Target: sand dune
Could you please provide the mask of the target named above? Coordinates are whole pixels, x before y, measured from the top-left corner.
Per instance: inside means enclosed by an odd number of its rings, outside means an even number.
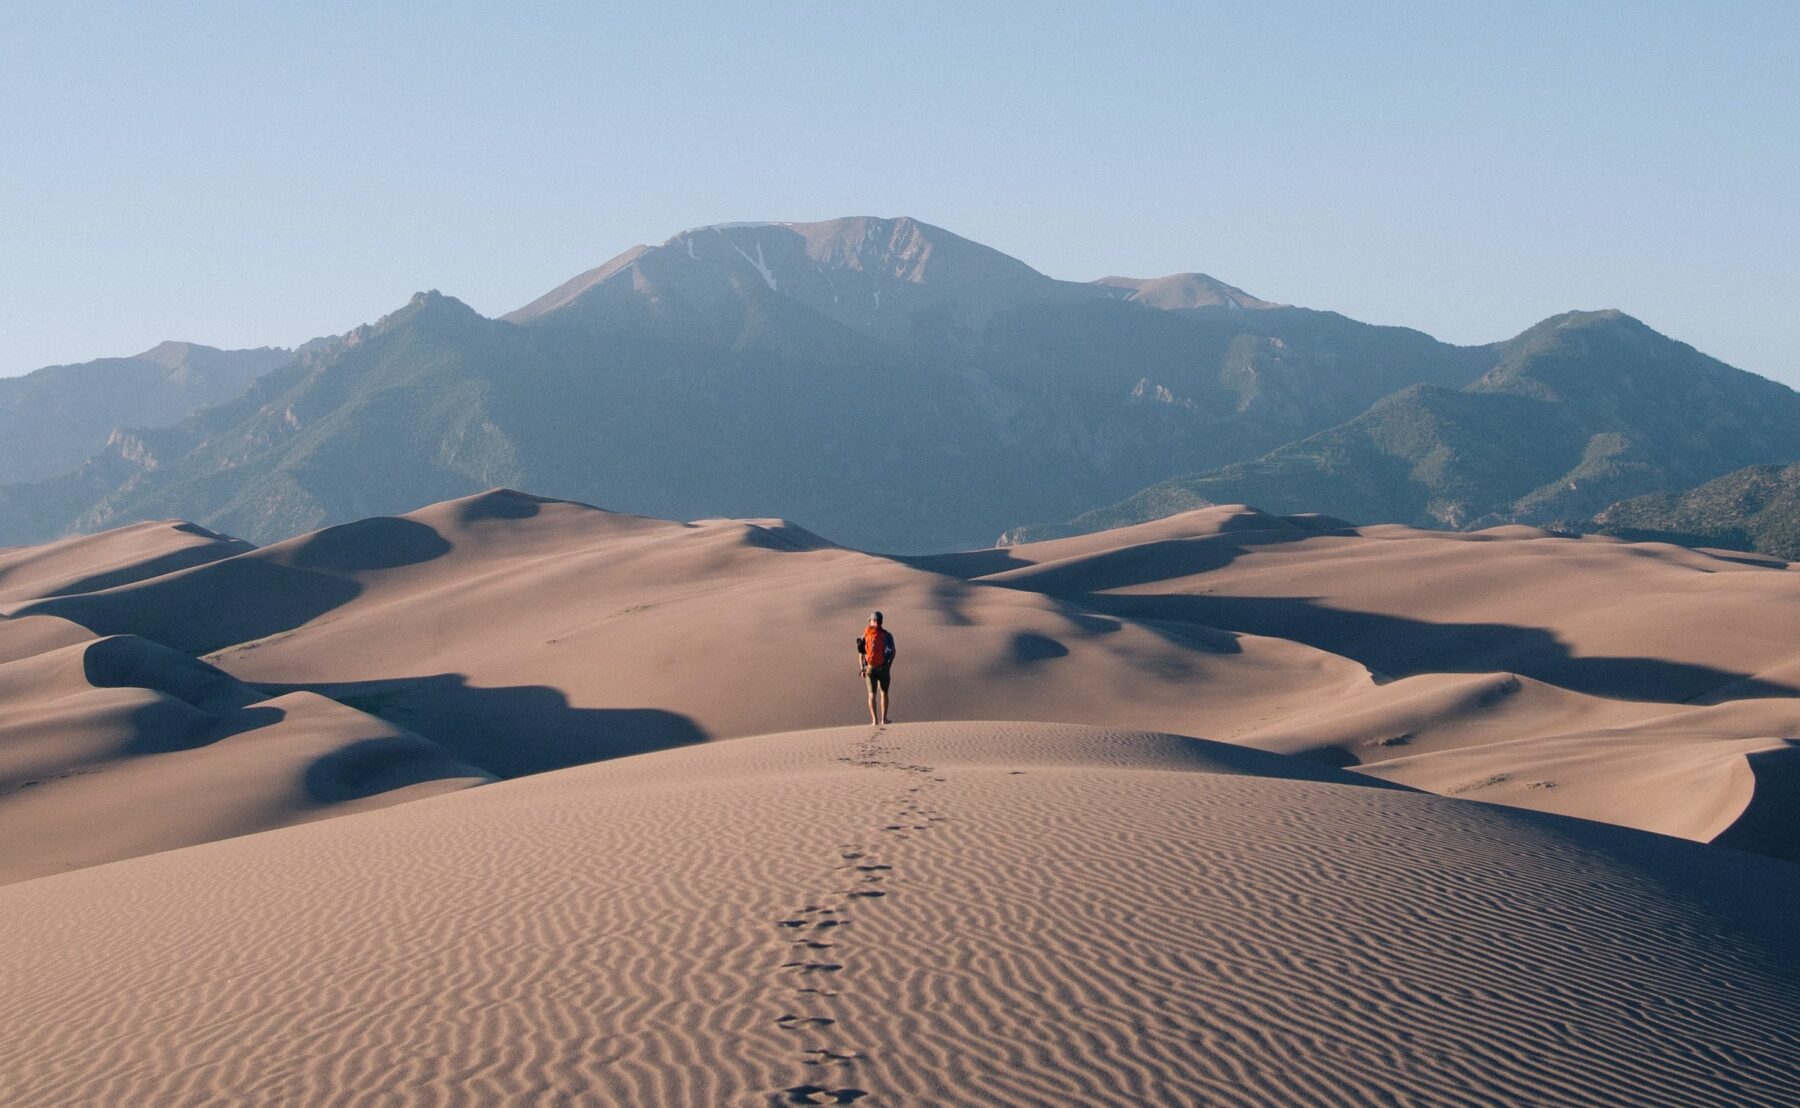
[[[1287,710],[1267,724],[1204,733],[1273,750],[1307,754],[1431,791],[1584,817],[1800,859],[1800,811],[1767,801],[1800,787],[1800,581],[1786,564],[1721,557],[1674,546],[1572,538],[1521,526],[1458,535],[1387,526],[1355,529],[1322,517],[1277,518],[1242,506],[1207,509],[1101,535],[939,558],[934,567],[969,579],[1048,594],[1113,617],[1164,620],[1298,641],[1366,665],[1375,679],[1369,688]]]
[[[146,637],[207,660],[269,694],[314,691],[424,737],[463,761],[503,778],[712,739],[842,723],[862,715],[850,641],[869,608],[884,608],[901,644],[894,718],[1064,721],[1165,730],[1300,754],[1430,790],[1800,856],[1800,812],[1756,801],[1795,787],[1792,743],[1800,732],[1800,581],[1790,569],[1660,545],[1570,538],[1519,526],[1464,535],[1348,525],[1325,517],[1275,517],[1246,508],[1212,508],[1113,532],[1012,548],[897,560],[845,549],[783,521],[660,522],[499,490],[393,518],[367,520],[215,561],[97,590],[0,605],[0,657],[23,630],[54,646],[70,627]]]
[[[1044,725],[918,724],[777,735],[655,753],[0,888],[10,938],[0,949],[3,1082],[19,1103],[582,1103],[692,1105],[803,1103],[936,1104],[1414,1103],[1779,1104],[1800,1099],[1800,867],[1614,828],[1355,783],[1356,776],[1239,748],[1156,735]]]
[[[36,547],[0,548],[0,602],[92,591],[140,580],[190,566],[213,561],[252,549],[250,543],[216,534],[194,524],[175,521],[136,524],[92,535],[83,535]]]
[[[1687,702],[1731,687],[1736,696],[1800,696],[1800,685],[1753,679],[1761,671],[1800,660],[1800,589],[1789,566],[1722,558],[1668,544],[1628,544],[1602,537],[1571,538],[1517,525],[1470,533],[1431,532],[1389,525],[1322,534],[1242,506],[1202,510],[1115,533],[1133,540],[1068,556],[1058,542],[1007,550],[1021,565],[980,579],[1072,599],[1119,614],[1143,614],[1298,641],[1354,659],[1391,678],[1429,672],[1515,672],[1580,692],[1618,699]]]
[[[1800,865],[1800,728],[1800,597],[1792,567],[1514,528],[1452,536],[1226,508],[1035,546],[900,560],[847,549],[780,520],[665,522],[501,490],[257,548],[161,523],[0,556],[0,878],[1,1084],[18,1103],[1115,1104],[1426,1103],[1767,1104],[1800,1102]],[[827,727],[862,715],[851,637],[878,606],[899,638],[895,717],[890,729]]]
[[[458,761],[417,735],[314,694],[296,693],[271,699],[210,666],[134,635],[84,640],[0,664],[0,843],[0,883],[409,800],[491,780],[485,772]]]
[[[495,492],[393,519],[366,521],[143,583],[16,607],[13,612],[54,614],[110,634],[130,631],[200,654],[242,679],[268,688],[310,688],[365,707],[505,776],[689,742],[852,721],[862,712],[852,644],[871,608],[885,609],[905,659],[894,692],[896,718],[1004,718],[1135,724],[1185,732],[1206,721],[1252,723],[1295,696],[1333,697],[1369,684],[1365,667],[1303,645],[1273,639],[1101,617],[1052,598],[976,585],[837,546],[780,521],[711,520],[686,525],[617,515],[580,505]]]

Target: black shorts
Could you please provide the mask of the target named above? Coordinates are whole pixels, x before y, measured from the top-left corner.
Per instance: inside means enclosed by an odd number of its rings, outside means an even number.
[[[880,667],[869,667],[866,671],[866,679],[870,693],[874,694],[878,689],[883,692],[887,691],[889,687],[891,667],[886,666]]]

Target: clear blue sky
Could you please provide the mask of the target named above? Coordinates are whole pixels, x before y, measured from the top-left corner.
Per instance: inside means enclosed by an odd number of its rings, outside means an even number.
[[[1476,343],[1508,336],[1561,309],[1615,307],[1739,366],[1800,385],[1800,3],[1316,4],[671,4],[83,3],[8,3],[0,31],[0,373],[143,349],[166,337],[230,346],[294,343],[372,319],[432,286],[498,315],[630,245],[714,221],[910,214],[994,246],[1060,278],[1202,270],[1263,296]]]

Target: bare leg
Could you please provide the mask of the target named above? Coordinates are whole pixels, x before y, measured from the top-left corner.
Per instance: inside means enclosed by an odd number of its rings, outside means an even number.
[[[880,707],[880,725],[885,725],[888,723],[889,701],[889,693],[886,688],[882,688],[879,693]]]
[[[877,692],[872,687],[868,696],[868,702],[872,725],[879,725],[882,721],[877,711]]]

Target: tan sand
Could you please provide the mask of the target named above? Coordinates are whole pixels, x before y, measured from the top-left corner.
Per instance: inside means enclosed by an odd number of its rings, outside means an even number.
[[[777,735],[644,755],[0,888],[9,941],[0,945],[0,1083],[22,1105],[207,1103],[752,1105],[847,1102],[936,1105],[1413,1103],[1774,1104],[1800,1100],[1800,866],[1562,818],[1365,785],[1313,764],[1167,736],[1044,725],[919,724]]]
[[[1246,508],[1208,509],[1109,533],[1005,549],[899,560],[843,549],[782,521],[658,522],[500,490],[391,519],[371,519],[214,562],[93,592],[0,605],[0,658],[23,632],[54,646],[71,627],[144,636],[199,656],[271,693],[311,689],[382,717],[499,776],[510,776],[713,739],[856,721],[863,713],[851,642],[869,608],[882,607],[901,645],[894,690],[894,718],[1066,721],[1165,730],[1302,754],[1432,790],[1800,857],[1800,808],[1756,801],[1800,787],[1800,579],[1791,568],[1658,545],[1560,537],[1525,527],[1464,534],[1349,527],[1325,517],[1274,517]]]
[[[135,524],[95,534],[77,536],[41,546],[0,548],[0,602],[91,591],[114,586],[235,555],[252,549],[252,545],[178,520]]]
[[[513,493],[493,493],[390,519],[354,524],[136,585],[11,609],[61,615],[103,632],[130,631],[204,656],[243,680],[270,688],[307,687],[362,705],[504,776],[703,740],[865,719],[853,645],[871,608],[883,608],[899,642],[894,719],[997,718],[1131,724],[1183,731],[1214,721],[1250,723],[1301,697],[1332,698],[1369,685],[1365,667],[1297,643],[1190,628],[1163,628],[1096,615],[1049,597],[977,585],[836,546],[780,521],[656,522]]]
[[[1749,815],[1757,828],[1730,836],[1734,845],[1800,859],[1800,812],[1783,802],[1757,804],[1758,793],[1788,798],[1800,785],[1800,578],[1787,564],[1600,538],[1575,539],[1519,526],[1459,535],[1386,526],[1334,531],[1337,521],[1279,519],[1242,506],[1202,510],[1113,533],[1125,541],[1107,545],[1096,535],[1008,549],[1005,569],[945,559],[941,568],[984,574],[975,579],[1040,591],[1112,616],[1169,619],[1298,641],[1365,664],[1381,683],[1350,696],[1317,702],[1247,729],[1219,728],[1204,733],[1280,751],[1311,754],[1431,791],[1596,819],[1706,841],[1718,840]]]
[[[459,761],[420,737],[309,692],[269,698],[205,664],[134,636],[81,641],[0,665],[4,709],[0,722],[0,883],[410,800],[491,780],[488,773]]]

